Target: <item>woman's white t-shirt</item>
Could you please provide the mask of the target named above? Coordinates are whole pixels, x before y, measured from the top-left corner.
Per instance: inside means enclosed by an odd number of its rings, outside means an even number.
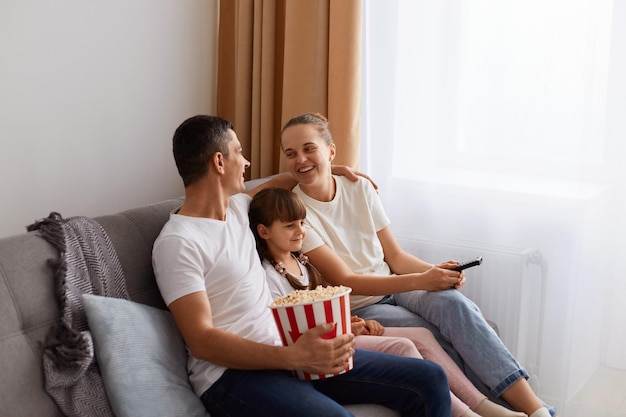
[[[301,197],[305,203],[307,210],[305,222],[307,233],[303,243],[302,252],[307,253],[325,244],[329,246],[348,266],[354,272],[360,274],[388,276],[392,272],[385,261],[382,245],[377,237],[377,232],[390,225],[390,221],[375,190],[369,181],[360,177],[358,181],[353,182],[343,176],[333,176],[336,186],[336,193],[334,199],[328,202],[322,202],[309,197],[301,190],[299,185],[292,190]],[[351,295],[351,308],[354,309],[373,304],[381,300],[383,296],[367,296]]]

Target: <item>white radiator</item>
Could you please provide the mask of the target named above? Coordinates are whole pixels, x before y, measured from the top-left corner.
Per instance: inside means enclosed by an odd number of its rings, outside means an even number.
[[[530,380],[532,387],[538,389],[538,375],[543,317],[543,279],[544,271],[542,255],[538,250],[490,246],[473,242],[442,240],[421,236],[406,236],[398,235],[398,242],[408,252],[430,263],[438,263],[452,259],[461,262],[479,256],[483,256],[483,263],[478,266],[465,270],[466,282],[460,291],[478,305],[486,318],[496,323],[503,342],[532,376]]]

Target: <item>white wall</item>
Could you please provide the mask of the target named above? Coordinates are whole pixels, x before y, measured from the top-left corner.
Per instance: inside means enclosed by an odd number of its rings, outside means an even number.
[[[23,232],[24,226],[56,210],[64,216],[105,214],[181,195],[184,191],[171,156],[171,138],[174,130],[186,117],[201,113],[207,114],[215,111],[215,94],[218,0],[131,0],[84,1],[0,0],[0,237]]]

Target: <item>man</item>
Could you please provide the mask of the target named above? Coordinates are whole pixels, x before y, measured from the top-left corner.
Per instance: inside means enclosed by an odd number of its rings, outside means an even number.
[[[192,385],[212,416],[347,416],[351,415],[339,404],[376,403],[398,410],[405,416],[450,416],[450,401],[447,380],[439,365],[425,361],[353,349],[353,335],[341,335],[329,340],[320,337],[334,328],[332,324],[321,325],[304,333],[293,346],[283,347],[269,308],[271,298],[248,222],[248,206],[255,192],[268,186],[294,187],[295,181],[288,176],[280,176],[245,194],[244,174],[250,163],[243,157],[241,146],[231,123],[213,116],[195,116],[182,123],[173,136],[173,151],[177,167],[185,186],[185,202],[169,219],[154,244],[153,263],[158,286],[187,344],[189,353],[188,368]],[[315,381],[299,381],[289,371],[299,369],[310,373],[331,374],[340,372],[353,354],[355,368],[339,376]]]

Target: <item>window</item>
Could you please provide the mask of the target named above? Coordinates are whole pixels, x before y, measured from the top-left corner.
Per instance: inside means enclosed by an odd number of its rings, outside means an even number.
[[[521,181],[587,181],[604,181],[612,177],[614,147],[607,139],[607,108],[611,67],[612,2],[608,0],[567,0],[504,2],[484,0],[431,2],[427,1],[401,0],[393,2],[366,1],[365,69],[368,143],[373,145],[383,128],[374,126],[382,112],[389,149],[381,149],[368,154],[387,153],[385,176],[408,179],[445,178],[452,180],[474,175],[482,181],[495,181],[499,175],[508,185],[513,177]],[[377,163],[366,157],[366,166],[373,167]]]
[[[599,363],[626,369],[626,336],[619,318],[626,314],[623,298],[626,282],[614,267],[614,259],[626,259],[626,163],[626,147],[626,2],[599,0],[500,1],[496,0],[401,0],[389,1],[365,0],[362,168],[381,186],[381,195],[395,232],[406,237],[431,238],[540,249],[547,267],[545,294],[536,298],[536,308],[545,310],[542,348],[542,393],[564,401],[576,394],[569,389],[582,385]]]

